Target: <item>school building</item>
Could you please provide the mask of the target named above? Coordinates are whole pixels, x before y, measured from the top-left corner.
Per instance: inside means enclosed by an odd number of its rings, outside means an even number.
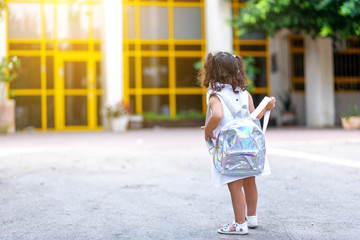
[[[115,104],[123,100],[130,103],[134,115],[146,112],[174,115],[192,110],[206,112],[205,96],[207,91],[197,86],[194,64],[203,58],[208,51],[229,51],[244,57],[253,56],[259,71],[255,80],[254,100],[257,104],[265,94],[277,96],[290,90],[296,112],[298,125],[312,126],[333,126],[339,123],[339,115],[346,111],[348,105],[360,104],[360,43],[358,39],[352,38],[336,44],[326,39],[311,41],[305,36],[294,36],[286,31],[281,31],[272,38],[268,38],[262,33],[248,34],[238,38],[226,21],[234,14],[238,14],[240,9],[246,6],[243,1],[208,0],[16,0],[7,0],[8,12],[1,23],[0,56],[5,57],[18,56],[21,61],[21,68],[17,79],[12,82],[9,87],[11,94],[16,101],[16,123],[18,128],[34,127],[35,129],[60,131],[67,130],[101,130],[103,125],[102,109],[106,105]],[[280,100],[277,109],[272,115],[279,126],[281,122]]]

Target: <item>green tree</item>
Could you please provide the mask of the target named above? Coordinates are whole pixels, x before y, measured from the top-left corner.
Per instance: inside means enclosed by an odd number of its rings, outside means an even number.
[[[288,29],[297,34],[303,31],[313,37],[333,37],[339,39],[352,36],[360,36],[360,0],[310,0],[306,1],[302,0],[249,0],[246,7],[240,10],[239,15],[233,17],[232,22],[234,28],[239,29],[237,34],[241,35],[249,32],[264,31],[271,36],[276,32],[284,28]]]

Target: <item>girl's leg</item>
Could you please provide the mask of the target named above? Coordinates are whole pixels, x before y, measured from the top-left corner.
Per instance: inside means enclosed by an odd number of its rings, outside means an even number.
[[[250,178],[243,179],[243,183],[246,200],[247,210],[247,216],[256,216],[256,212],[257,206],[258,194],[255,179],[255,177],[248,177]]]
[[[228,186],[231,196],[232,203],[235,217],[235,221],[239,224],[241,224],[245,223],[245,198],[242,190],[243,184],[243,179],[228,183]]]

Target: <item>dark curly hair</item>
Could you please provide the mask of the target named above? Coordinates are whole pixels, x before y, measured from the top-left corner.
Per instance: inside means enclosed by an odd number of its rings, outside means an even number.
[[[203,87],[210,88],[216,91],[220,91],[225,87],[220,85],[222,84],[228,84],[232,86],[234,93],[239,93],[238,87],[245,91],[247,88],[246,79],[246,75],[242,59],[241,57],[231,54],[227,52],[219,52],[215,54],[211,53],[207,54],[203,69],[199,71],[198,76],[198,80],[199,84]],[[216,84],[220,82],[221,84]]]

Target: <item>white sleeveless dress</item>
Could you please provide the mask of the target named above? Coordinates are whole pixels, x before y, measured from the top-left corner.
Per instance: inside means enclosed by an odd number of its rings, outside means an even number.
[[[249,109],[248,96],[247,91],[244,91],[239,88],[239,93],[234,93],[231,85],[227,84],[223,84],[224,88],[221,91],[217,92],[211,89],[207,91],[206,101],[209,106],[209,100],[210,96],[214,94],[217,95],[221,102],[223,111],[223,117],[217,128],[214,131],[214,136],[218,136],[220,131],[222,127],[230,121],[234,119],[233,115],[230,111],[226,106],[223,99],[227,98],[226,99],[228,103],[232,103],[233,106],[236,111],[236,116],[242,116],[239,118],[248,118],[250,115]],[[221,186],[234,181],[245,178],[247,177],[230,176],[221,174],[214,166],[212,162],[212,182],[214,186]],[[269,164],[267,158],[266,159],[263,173],[257,176],[262,176],[270,174],[271,172]]]

